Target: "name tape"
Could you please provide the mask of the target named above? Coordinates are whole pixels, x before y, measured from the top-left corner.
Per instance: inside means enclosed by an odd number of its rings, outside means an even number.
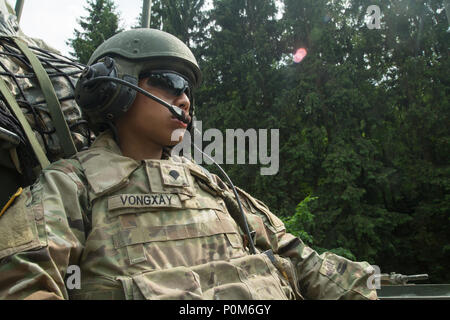
[[[111,210],[126,208],[160,208],[169,207],[180,208],[182,207],[181,202],[177,194],[167,194],[159,193],[157,194],[124,194],[113,196],[108,198],[108,209]]]

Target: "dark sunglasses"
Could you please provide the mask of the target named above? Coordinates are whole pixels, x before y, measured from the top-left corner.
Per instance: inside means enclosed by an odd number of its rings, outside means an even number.
[[[141,78],[147,78],[150,85],[160,88],[167,91],[171,94],[175,96],[180,96],[185,92],[189,99],[191,98],[190,93],[191,95],[190,85],[188,81],[184,77],[179,74],[172,71],[154,71],[141,75]]]

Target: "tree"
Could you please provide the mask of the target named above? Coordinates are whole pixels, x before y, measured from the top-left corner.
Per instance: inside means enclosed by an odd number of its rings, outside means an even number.
[[[161,0],[152,0],[151,12],[150,21],[150,28],[152,28],[160,30],[162,29],[161,14]],[[132,27],[132,29],[135,29],[142,28],[142,19],[143,5],[141,5],[140,8],[139,14],[135,21],[135,23]]]
[[[78,22],[83,31],[74,30],[74,38],[69,40],[67,43],[74,50],[70,54],[81,62],[86,64],[95,49],[107,39],[120,32],[119,25],[120,18],[116,11],[116,6],[112,0],[88,0],[87,2],[88,6],[84,8],[88,11],[88,16],[79,18]]]
[[[282,31],[276,19],[277,11],[275,0],[253,1],[223,0],[213,2],[213,8],[208,12],[209,22],[209,28],[205,32],[208,36],[204,41],[202,49],[202,67],[204,78],[203,85],[198,92],[197,113],[205,128],[213,127],[221,130],[224,134],[226,129],[251,129],[278,128],[273,120],[275,95],[277,91],[279,74],[277,69],[273,67],[281,57],[281,44],[279,40]],[[277,200],[276,192],[272,192],[271,186],[276,176],[267,176],[263,177],[259,176],[260,167],[255,165],[223,165],[235,184],[242,187],[271,205]],[[207,167],[214,172],[214,167]],[[245,161],[248,163],[248,153]]]
[[[162,30],[174,35],[180,39],[195,51],[198,48],[205,37],[205,28],[207,24],[207,19],[204,8],[205,4],[205,0],[152,0],[152,6],[150,24],[151,28]],[[138,22],[135,27],[140,27],[141,23],[142,14],[141,12],[137,20]]]
[[[448,24],[442,0],[402,0],[388,2],[379,0],[332,1],[320,0],[214,0],[210,9],[194,15],[192,9],[204,2],[179,0],[154,0],[152,26],[175,34],[192,47],[203,72],[203,84],[196,93],[196,114],[204,128],[231,129],[280,128],[280,170],[276,176],[261,176],[257,165],[223,165],[233,182],[266,203],[275,214],[283,217],[289,232],[296,234],[318,251],[329,250],[352,259],[365,260],[380,266],[382,272],[429,273],[431,282],[449,282],[450,242],[450,176],[449,89],[448,72],[450,65],[448,46],[450,34],[446,32]],[[367,7],[378,4],[382,12],[380,29],[368,29],[365,19]],[[292,62],[293,53],[302,46],[308,53],[301,63]],[[207,166],[209,170],[218,173],[213,166]]]
[[[206,128],[280,128],[280,170],[277,176],[260,176],[256,166],[224,166],[234,182],[263,201],[278,215],[286,216],[290,230],[314,241],[313,247],[319,251],[326,249],[380,266],[383,272],[429,273],[433,282],[448,282],[449,232],[449,165],[448,95],[449,84],[444,71],[449,66],[445,14],[442,10],[442,0],[420,1],[405,0],[390,4],[381,1],[365,0],[348,2],[317,0],[284,0],[284,16],[277,20],[274,1],[214,1],[202,53],[203,84],[198,95],[197,113]],[[367,8],[374,4],[379,5],[383,14],[381,29],[368,29],[364,18]],[[318,198],[308,205],[313,219],[302,220],[295,217],[298,202],[309,197]],[[296,65],[289,57],[300,47],[307,48],[308,56]]]
[[[297,117],[286,118],[287,127],[300,132],[289,136],[282,149],[284,159],[288,161],[287,173],[299,184],[297,189],[291,184],[289,190],[301,198],[311,195],[319,199],[310,205],[315,224],[304,224],[305,230],[314,240],[316,246],[330,249],[340,247],[348,249],[357,258],[379,265],[382,270],[406,273],[429,273],[433,282],[446,282],[450,277],[443,271],[449,268],[449,219],[449,134],[448,125],[449,105],[448,96],[449,84],[444,71],[449,65],[445,14],[442,10],[442,1],[415,1],[405,0],[391,3],[369,0],[342,2],[285,0],[284,21],[289,53],[300,46],[308,47],[308,56],[301,64],[286,66],[284,86],[294,83],[294,87],[283,91],[279,99],[284,104],[282,115],[292,113],[295,107],[299,110]],[[369,30],[364,21],[366,8],[374,4],[379,5],[383,14],[381,30]]]

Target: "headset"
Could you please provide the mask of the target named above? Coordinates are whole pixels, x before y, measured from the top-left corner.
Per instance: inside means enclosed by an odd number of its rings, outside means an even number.
[[[98,62],[84,69],[76,86],[75,91],[75,99],[78,104],[88,115],[100,117],[103,122],[111,123],[116,119],[127,112],[134,100],[138,92],[166,107],[178,120],[188,124],[187,130],[193,129],[198,130],[192,127],[192,115],[193,109],[192,107],[188,116],[182,109],[168,103],[137,86],[137,78],[125,75],[122,79],[118,78],[118,74],[115,62],[111,57],[106,57]],[[220,171],[230,185],[235,196],[238,206],[229,210],[231,214],[240,215],[236,219],[247,236],[249,244],[250,253],[255,255],[256,251],[253,239],[255,232],[251,232],[248,225],[237,190],[229,177],[219,164],[201,150],[191,141],[192,146],[208,158]],[[233,201],[229,198],[225,199],[227,206],[234,207]]]
[[[138,92],[166,107],[177,119],[191,126],[192,117],[179,108],[170,104],[137,86],[138,80],[134,77],[126,75],[120,80],[114,59],[105,56],[102,60],[84,69],[76,86],[75,91],[75,99],[78,105],[87,113],[88,117],[93,116],[105,122],[111,122],[126,113],[131,106]]]

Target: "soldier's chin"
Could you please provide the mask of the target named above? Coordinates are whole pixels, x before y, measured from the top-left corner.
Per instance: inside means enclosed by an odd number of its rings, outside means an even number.
[[[182,138],[181,137],[180,141],[171,141],[165,146],[169,147],[173,147],[182,142]]]
[[[182,142],[183,140],[184,135],[186,131],[186,129],[177,129],[172,132],[169,143],[166,145],[170,146],[174,146]]]

